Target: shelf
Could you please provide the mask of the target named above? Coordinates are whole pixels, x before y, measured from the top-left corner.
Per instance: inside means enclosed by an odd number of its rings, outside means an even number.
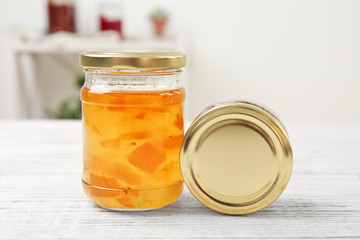
[[[43,36],[27,34],[11,34],[7,35],[9,41],[7,46],[12,46],[7,51],[5,58],[7,59],[5,77],[9,79],[7,88],[9,93],[5,96],[7,104],[5,110],[13,118],[47,118],[44,109],[48,108],[53,109],[59,104],[60,99],[71,94],[71,89],[73,85],[72,81],[82,70],[78,63],[78,59],[79,53],[92,49],[103,50],[119,50],[123,49],[132,50],[143,49],[166,50],[176,50],[187,52],[186,42],[182,36],[171,36],[163,38],[139,37],[129,37],[124,40],[120,40],[117,34],[110,32],[105,32],[91,37],[85,37],[67,33],[60,33]],[[24,39],[32,39],[25,42]],[[186,79],[184,84],[186,87]]]
[[[25,42],[18,40],[13,41],[13,50],[17,53],[49,54],[74,54],[91,49],[149,49],[172,50],[184,50],[184,42],[181,37],[170,37],[158,39],[159,38],[144,38],[136,37],[128,38],[125,40],[119,40],[112,36],[108,37],[99,36],[90,38],[63,34],[65,35],[48,36],[36,41]]]

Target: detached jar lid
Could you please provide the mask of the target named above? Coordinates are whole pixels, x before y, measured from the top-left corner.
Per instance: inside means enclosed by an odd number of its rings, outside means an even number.
[[[270,112],[264,108],[248,102],[240,101],[233,101],[211,106],[198,116],[192,124],[185,135],[180,154],[181,169],[185,183],[192,194],[204,205],[218,212],[235,215],[247,214],[255,212],[268,206],[278,198],[285,188],[291,176],[293,159],[291,145],[286,130],[279,120]]]
[[[151,52],[145,51],[133,51],[129,52],[125,51],[88,51],[80,55],[80,66],[87,68],[106,68],[129,69],[165,69],[180,68],[185,66],[186,61],[186,57],[182,52],[166,51]]]

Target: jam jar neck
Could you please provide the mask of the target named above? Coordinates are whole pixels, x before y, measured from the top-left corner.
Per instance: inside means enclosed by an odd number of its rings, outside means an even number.
[[[85,82],[84,87],[94,90],[97,90],[102,92],[107,91],[160,91],[177,89],[182,87],[183,74],[181,69],[177,68],[160,70],[154,70],[148,69],[144,70],[132,69],[107,69],[85,68]]]

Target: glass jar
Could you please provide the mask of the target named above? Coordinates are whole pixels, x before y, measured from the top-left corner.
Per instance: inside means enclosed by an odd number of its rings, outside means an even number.
[[[268,206],[278,198],[284,190],[288,183],[292,172],[293,160],[292,148],[289,137],[284,125],[274,113],[264,106],[243,100],[231,100],[216,103],[206,108],[191,124],[185,135],[180,153],[180,162],[182,174],[185,183],[190,192],[202,203],[209,208],[221,213],[233,215],[243,215],[258,211]]]
[[[75,28],[75,0],[48,0],[48,23],[49,27],[48,32],[51,33],[62,31],[75,33],[76,29]]]
[[[117,31],[121,38],[124,38],[123,32],[122,9],[122,4],[117,1],[105,1],[100,4],[100,30],[103,31]]]
[[[182,84],[182,72],[181,68],[185,66],[185,56],[178,52],[86,52],[81,55],[81,65],[85,68],[86,80],[81,90],[81,94],[83,117],[83,136],[84,142],[83,161],[84,165],[83,178],[83,186],[86,194],[93,202],[102,207],[117,210],[145,210],[163,207],[175,202],[182,192],[183,188],[183,182],[180,169],[179,154],[184,135],[183,114],[183,103],[185,94]]]

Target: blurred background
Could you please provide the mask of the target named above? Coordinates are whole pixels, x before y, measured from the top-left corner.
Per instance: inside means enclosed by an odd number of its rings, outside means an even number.
[[[186,119],[191,120],[205,107],[211,103],[227,99],[242,98],[259,102],[273,109],[286,122],[360,122],[360,1],[354,0],[221,0],[181,0],[130,0],[126,1],[76,0],[14,0],[1,2],[0,13],[0,119],[47,118],[79,118],[80,109],[78,92],[83,80],[82,70],[78,65],[78,54],[88,49],[136,49],[149,48],[182,50],[188,55],[185,79],[185,86],[187,90]]]

